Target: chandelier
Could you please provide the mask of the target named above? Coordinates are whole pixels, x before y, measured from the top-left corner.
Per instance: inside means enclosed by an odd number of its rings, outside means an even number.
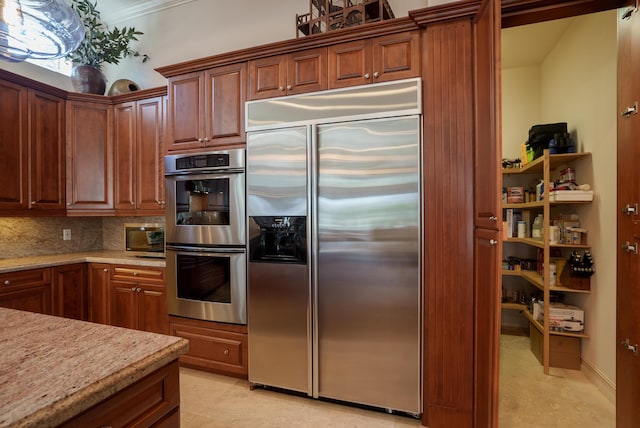
[[[52,59],[64,57],[75,49],[84,38],[85,32],[84,25],[75,11],[62,0],[0,0],[0,58],[12,62],[20,62],[29,58],[36,59]]]

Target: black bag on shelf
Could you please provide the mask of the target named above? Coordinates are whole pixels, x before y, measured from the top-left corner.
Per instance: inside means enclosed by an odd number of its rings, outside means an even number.
[[[544,124],[535,125],[530,128],[527,144],[534,152],[534,159],[535,159],[543,155],[543,150],[548,148],[550,140],[554,139],[554,134],[558,133],[563,134],[567,133],[567,122],[560,122],[562,123]]]

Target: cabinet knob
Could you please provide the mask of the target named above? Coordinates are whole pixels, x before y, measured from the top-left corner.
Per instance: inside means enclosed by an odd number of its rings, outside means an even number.
[[[71,206],[71,203],[69,202],[68,201],[66,205],[68,206]]]
[[[138,272],[134,271],[133,274],[135,276],[139,275],[138,274]]]
[[[490,239],[489,242],[490,245],[493,246],[497,245],[498,243],[498,241],[494,239]]]
[[[131,290],[132,292],[136,292],[136,287],[132,287]]]
[[[103,268],[104,273],[105,272],[109,272],[109,269],[107,268]]]
[[[10,285],[11,281],[10,283],[10,280],[5,280],[4,283],[4,285]]]
[[[133,201],[130,201],[130,203],[133,207],[135,205]]]
[[[376,78],[380,77],[379,76],[379,74],[377,71],[373,73],[373,77]]]
[[[31,201],[31,204],[34,205],[36,204],[36,201]]]
[[[206,137],[202,140],[206,143],[210,141],[210,139]]]
[[[228,348],[226,349],[225,349],[223,353],[224,353],[225,356],[227,356],[231,353],[230,352]]]
[[[283,86],[279,86],[279,91],[284,91],[284,87]]]
[[[202,142],[200,143],[204,142],[204,139],[203,138],[198,138],[198,142]]]
[[[492,214],[489,218],[489,221],[493,222],[497,222],[498,218],[497,216],[493,215]]]
[[[139,286],[136,290],[137,292],[141,292],[142,290]]]
[[[287,90],[291,90],[292,89],[292,85],[287,85]]]
[[[369,73],[365,73],[364,77],[365,79],[369,79],[370,78],[370,74]]]

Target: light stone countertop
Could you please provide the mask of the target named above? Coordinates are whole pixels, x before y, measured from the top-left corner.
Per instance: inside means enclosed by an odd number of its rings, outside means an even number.
[[[165,258],[138,257],[133,256],[121,251],[112,251],[104,250],[102,251],[92,251],[51,255],[0,259],[0,273],[48,267],[69,264],[87,262],[100,263],[123,264],[142,266],[148,266],[165,267]]]
[[[80,413],[176,359],[188,350],[188,341],[182,338],[27,312],[0,308],[0,427],[53,427]]]

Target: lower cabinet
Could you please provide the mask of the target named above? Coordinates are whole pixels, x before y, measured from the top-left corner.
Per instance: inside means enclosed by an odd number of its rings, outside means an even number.
[[[34,269],[0,274],[0,307],[52,315],[52,291],[51,268],[44,268],[42,269]]]
[[[166,297],[165,268],[119,265],[113,265],[111,269],[109,297],[110,306],[109,315],[110,324],[112,325],[164,334],[169,334],[169,326]]]
[[[137,382],[99,403],[77,416],[60,425],[60,427],[78,427],[101,426],[121,427],[125,426],[154,427],[179,427],[179,365],[177,360],[153,372]]]
[[[92,322],[110,325],[109,318],[109,297],[111,264],[102,263],[89,263],[87,269],[88,297],[88,320]]]
[[[53,315],[86,321],[88,318],[88,297],[86,275],[86,267],[85,263],[76,263],[76,264],[57,266],[52,268],[53,278]]]
[[[242,378],[248,378],[248,361],[247,328],[243,325],[238,325],[196,320],[186,318],[171,316],[169,320],[171,335],[189,339],[189,352],[180,357],[180,364],[184,366]]]

